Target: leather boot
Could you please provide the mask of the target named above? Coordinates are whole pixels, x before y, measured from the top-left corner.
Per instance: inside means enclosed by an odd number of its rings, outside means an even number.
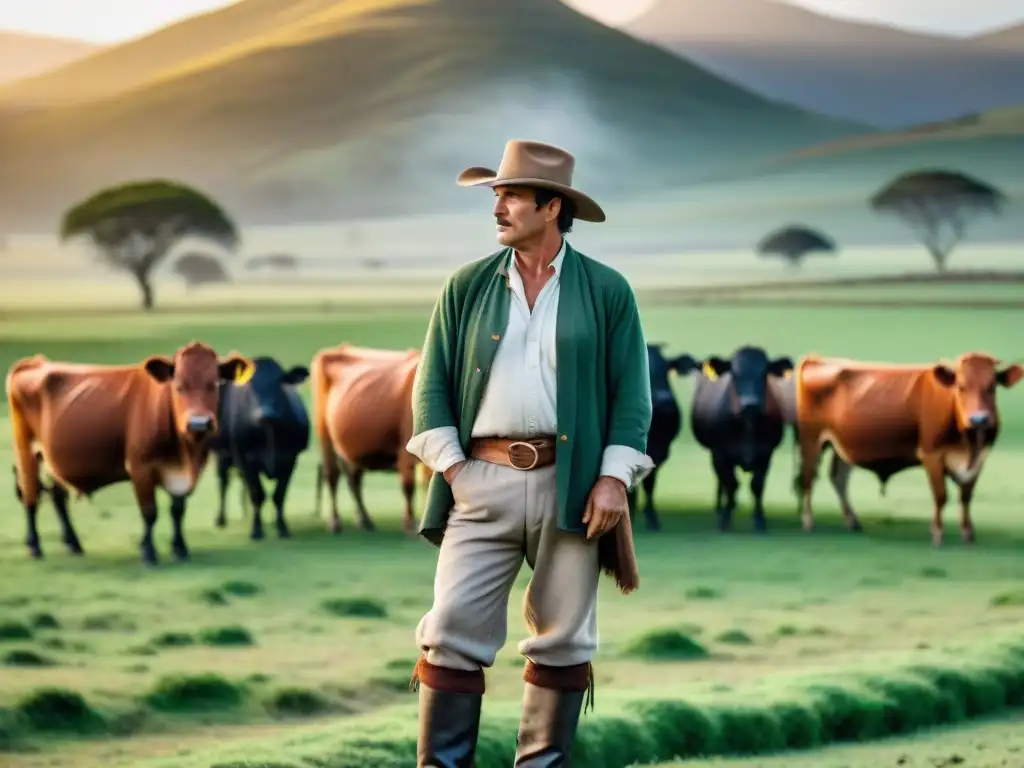
[[[417,752],[417,768],[473,768],[479,730],[484,681],[483,669],[468,671],[436,666],[420,658],[413,676],[413,687],[419,691],[419,730]]]
[[[588,703],[592,704],[593,682],[591,664],[585,663],[569,667],[545,667],[528,660],[524,674],[525,686],[521,721],[517,739],[514,768],[563,768],[571,764],[571,755],[581,710],[586,696],[590,694]]]

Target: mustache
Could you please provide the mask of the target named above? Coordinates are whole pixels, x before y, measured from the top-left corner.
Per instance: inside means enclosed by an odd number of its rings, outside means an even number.
[[[511,222],[505,219],[500,218],[496,218],[496,224],[503,226],[511,226]]]

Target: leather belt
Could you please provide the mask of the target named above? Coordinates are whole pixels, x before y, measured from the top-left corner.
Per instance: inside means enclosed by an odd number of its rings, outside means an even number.
[[[554,437],[541,437],[523,440],[502,438],[474,438],[470,451],[471,457],[492,463],[508,466],[525,471],[550,465],[555,462],[556,442]]]

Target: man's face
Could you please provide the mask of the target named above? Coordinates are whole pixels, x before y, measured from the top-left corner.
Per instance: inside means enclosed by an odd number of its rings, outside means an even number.
[[[549,224],[557,219],[560,203],[556,198],[538,209],[533,190],[525,187],[500,186],[494,188],[495,200],[493,211],[496,221],[498,242],[505,246],[517,247],[538,238]]]

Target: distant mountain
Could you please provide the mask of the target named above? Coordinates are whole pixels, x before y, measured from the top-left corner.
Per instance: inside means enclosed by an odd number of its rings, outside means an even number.
[[[1024,55],[1024,23],[1015,25],[974,37],[973,41],[993,49],[1015,52],[1019,55]]]
[[[945,119],[1024,101],[1024,45],[982,45],[977,42],[918,34],[884,26],[842,20],[772,0],[659,0],[647,13],[623,27],[624,31],[662,46],[748,88],[809,110],[889,128]],[[1006,39],[1020,40],[1019,28]]]
[[[0,89],[0,108],[48,107],[70,101],[87,101],[112,95],[145,84],[154,77],[171,74],[185,62],[201,58],[217,51],[226,52],[238,44],[242,48],[235,53],[242,53],[246,42],[279,28],[283,29],[316,13],[337,4],[335,0],[247,0],[189,18],[146,35],[106,49],[88,59]]]
[[[82,58],[99,49],[97,45],[83,41],[0,30],[0,85],[45,72]]]
[[[269,0],[246,0],[222,12],[198,17],[101,55],[104,68],[157,73],[105,99],[52,107],[0,125],[0,143],[9,150],[0,179],[0,204],[16,222],[52,228],[64,206],[99,187],[131,178],[170,175],[218,194],[235,214],[259,223],[432,212],[481,204],[480,198],[455,186],[454,177],[465,165],[496,164],[507,138],[528,137],[559,143],[577,154],[577,183],[598,195],[620,197],[679,184],[772,154],[862,131],[862,127],[774,103],[653,46],[602,25],[553,0],[295,0],[285,6]],[[93,60],[46,77],[47,93],[69,92],[98,66]],[[170,41],[205,41],[202,52],[170,69],[167,47]],[[242,18],[252,36],[242,37]]]

